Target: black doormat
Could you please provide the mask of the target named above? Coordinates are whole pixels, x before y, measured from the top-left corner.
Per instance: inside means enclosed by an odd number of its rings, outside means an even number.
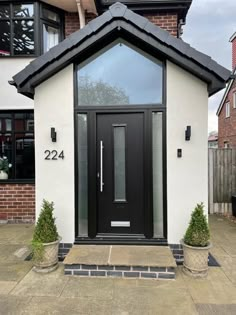
[[[213,254],[209,253],[208,262],[208,266],[211,267],[221,267],[219,263],[217,261],[212,255]]]

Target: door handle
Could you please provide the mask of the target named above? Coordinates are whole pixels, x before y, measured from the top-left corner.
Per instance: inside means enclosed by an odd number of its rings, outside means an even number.
[[[103,141],[100,141],[100,192],[103,192],[103,188],[104,184],[103,179],[103,151],[104,147],[103,145]]]

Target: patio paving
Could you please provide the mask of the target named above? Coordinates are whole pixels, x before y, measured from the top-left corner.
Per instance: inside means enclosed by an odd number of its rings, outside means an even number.
[[[212,253],[222,267],[210,267],[208,279],[191,279],[182,273],[182,267],[178,267],[176,280],[168,281],[133,279],[81,278],[64,276],[62,263],[55,272],[48,274],[38,274],[32,271],[32,263],[24,260],[25,252],[24,248],[30,242],[33,227],[29,225],[0,225],[0,315],[31,314],[84,314],[120,315],[183,314],[215,314],[226,315],[236,314],[236,225],[221,216],[210,216],[210,223],[213,246]]]

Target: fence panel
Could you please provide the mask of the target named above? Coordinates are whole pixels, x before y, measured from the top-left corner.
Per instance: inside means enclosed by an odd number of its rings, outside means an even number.
[[[209,209],[210,213],[220,212],[223,213],[232,213],[231,204],[231,198],[232,194],[236,194],[236,149],[209,149],[208,154],[208,176],[209,198]]]

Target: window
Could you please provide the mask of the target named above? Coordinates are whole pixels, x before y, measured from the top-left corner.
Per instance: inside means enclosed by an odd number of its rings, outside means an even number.
[[[163,70],[162,63],[146,53],[122,40],[120,38],[78,66],[77,78],[78,82],[78,105],[87,106],[93,105],[98,106],[126,105],[161,104],[162,102],[163,84],[162,80],[163,74]]]
[[[34,4],[5,4],[0,6],[0,55],[6,56],[15,55],[34,55],[35,51],[34,46]]]
[[[9,179],[24,180],[30,179],[34,179],[35,175],[34,158],[34,116],[32,112],[28,111],[26,112],[21,111],[17,112],[0,112],[0,157],[6,156],[12,165],[12,167],[9,172]]]
[[[227,102],[226,105],[226,118],[230,117],[230,102]]]
[[[55,12],[46,8],[42,8],[42,16],[41,18],[43,26],[43,53],[47,52],[48,50],[58,44],[60,40],[60,31],[61,33],[60,27],[61,19],[58,13]]]
[[[51,48],[59,43],[63,38],[63,16],[62,11],[35,1],[31,3],[25,3],[17,4],[14,2],[7,4],[0,4],[0,56],[36,56],[47,51]]]
[[[233,95],[233,108],[236,108],[236,92],[234,92]]]
[[[230,148],[230,146],[228,142],[229,141],[224,141],[224,148]]]

